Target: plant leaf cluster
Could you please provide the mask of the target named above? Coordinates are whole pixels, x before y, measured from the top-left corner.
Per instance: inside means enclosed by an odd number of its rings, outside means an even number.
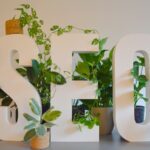
[[[61,112],[57,110],[53,110],[53,108],[48,109],[44,114],[42,114],[42,110],[38,103],[33,99],[32,98],[29,104],[31,109],[31,110],[34,115],[35,116],[28,115],[30,114],[24,113],[25,120],[26,119],[29,123],[24,128],[26,131],[24,138],[24,141],[27,142],[28,142],[34,138],[34,137],[43,136],[48,132],[49,128],[50,128],[55,125],[53,122],[54,121],[61,115]]]
[[[75,73],[77,73],[80,77],[93,83],[97,83],[98,85],[96,92],[98,99],[97,98],[97,103],[95,103],[93,104],[97,107],[107,107],[112,106],[112,54],[114,50],[114,48],[111,49],[108,57],[104,57],[106,56],[105,53],[109,51],[103,47],[106,44],[107,40],[107,38],[99,39],[97,38],[92,40],[92,45],[96,45],[99,47],[99,51],[95,53],[79,53],[79,55],[81,59],[81,61],[79,61],[75,69]],[[75,78],[77,78],[76,76]]]
[[[137,56],[136,59],[133,64],[133,69],[132,67],[131,73],[134,78],[134,104],[136,105],[139,100],[143,100],[147,102],[148,101],[148,97],[147,99],[142,92],[143,89],[145,88],[148,81],[148,80],[144,72],[145,64],[145,60],[143,56]]]

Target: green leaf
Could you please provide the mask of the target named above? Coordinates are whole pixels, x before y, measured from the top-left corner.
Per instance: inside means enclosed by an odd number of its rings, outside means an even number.
[[[84,32],[86,34],[90,33],[94,30],[86,29],[85,29]]]
[[[100,39],[97,38],[93,39],[92,44],[92,45],[96,45],[99,44],[99,40]]]
[[[39,122],[37,119],[26,113],[23,114],[23,115],[27,121]]]
[[[65,29],[65,32],[71,32],[73,28],[73,26],[72,25],[68,25]]]
[[[102,50],[107,41],[108,38],[107,37],[100,40],[99,41],[99,50]]]
[[[37,123],[33,122],[23,128],[26,130],[30,130],[36,127],[36,124]]]
[[[138,81],[142,83],[144,83],[148,81],[147,77],[145,75],[141,75],[138,77]]]
[[[52,64],[52,59],[50,58],[48,58],[46,62],[47,66],[53,65]]]
[[[45,124],[44,122],[44,126],[47,126],[45,127],[50,128],[55,125],[56,124],[54,124],[50,122],[46,122]]]
[[[78,73],[87,79],[89,79],[90,75],[90,70],[88,64],[85,62],[78,62],[78,63],[75,70],[76,70],[77,74]]]
[[[145,58],[140,56],[137,56],[138,60],[140,61],[140,65],[143,66],[145,66]]]
[[[49,110],[43,114],[42,119],[47,122],[53,121],[57,119],[61,114],[61,112],[57,110],[51,111],[53,110]]]
[[[63,34],[64,33],[64,29],[60,28],[57,30],[57,35],[59,36]]]
[[[66,83],[66,79],[63,77],[64,76],[60,74],[60,73],[52,71],[50,74],[50,82],[55,84],[62,85]]]
[[[44,136],[46,132],[46,130],[45,126],[40,124],[35,130],[36,130],[37,137],[38,136]]]
[[[29,104],[33,113],[39,116],[40,114],[41,116],[42,111],[39,105],[36,100],[35,100],[32,98]]]
[[[32,65],[35,77],[36,76],[38,76],[40,72],[39,65],[38,61],[36,60],[32,60]]]
[[[38,79],[38,76],[36,76],[34,71],[33,68],[34,67],[27,67],[27,75],[28,79],[32,84],[36,84],[36,80]]]
[[[24,141],[27,142],[28,142],[33,138],[36,136],[36,132],[35,129],[30,129],[32,130],[27,131],[24,137]]]
[[[27,70],[24,68],[17,68],[16,71],[23,76],[27,76]]]
[[[112,61],[113,54],[116,47],[114,46],[109,53],[109,59]]]
[[[58,25],[54,25],[49,29],[52,31],[58,30],[59,28],[59,26]]]

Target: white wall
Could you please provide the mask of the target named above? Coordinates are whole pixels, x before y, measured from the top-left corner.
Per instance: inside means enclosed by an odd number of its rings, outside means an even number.
[[[110,38],[108,44],[109,47],[114,45],[123,36],[129,33],[141,32],[146,33],[150,33],[150,16],[149,18],[150,10],[150,0],[0,0],[0,36],[4,34],[4,24],[5,20],[13,17],[17,13],[13,10],[21,3],[25,3],[26,2],[31,3],[34,8],[38,11],[38,15],[45,21],[45,28],[44,26],[45,31],[48,31],[50,26],[54,24],[65,25],[72,24],[79,27],[88,28],[95,28],[99,30],[101,36],[107,36]]]

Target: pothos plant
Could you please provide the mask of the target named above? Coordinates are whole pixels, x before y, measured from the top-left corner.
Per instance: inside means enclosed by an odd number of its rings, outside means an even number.
[[[50,54],[51,46],[50,36],[45,33],[42,28],[44,23],[37,15],[37,13],[34,8],[33,8],[28,4],[21,4],[19,8],[15,9],[20,12],[19,18],[21,27],[24,29],[26,29],[29,36],[33,38],[38,46],[40,47],[40,52],[38,56],[38,60],[32,60],[32,66],[30,67],[21,67],[16,69],[20,74],[28,79],[37,90],[41,98],[42,104],[43,110],[42,108],[43,114],[50,106],[50,101],[51,97],[50,90],[50,85],[51,83],[59,85],[65,84],[66,80],[64,76],[59,72],[59,67],[55,64],[52,62]],[[0,96],[2,99],[2,105],[9,105],[12,101],[11,97],[10,97],[2,90],[0,90]],[[52,67],[55,71],[51,71]],[[55,26],[54,25],[53,29],[57,27]],[[19,62],[19,59],[15,61]]]
[[[148,100],[148,98],[144,96],[143,92],[142,91],[145,87],[146,89],[146,85],[148,81],[148,80],[145,74],[144,67],[145,69],[145,60],[143,56],[137,56],[135,61],[134,61],[132,70],[131,71],[132,76],[133,74],[134,80],[134,103],[136,107],[137,102],[140,100],[144,100],[146,103]]]
[[[94,53],[90,53],[82,54],[84,53],[79,54],[81,61],[78,62],[75,69],[76,76],[74,76],[74,78],[78,78],[78,76],[83,79],[85,79],[92,82],[93,83],[97,83],[98,85],[98,87],[96,91],[96,96],[97,94],[98,99],[93,102],[91,106],[92,107],[112,107],[112,55],[115,47],[114,47],[109,51],[106,48],[105,50],[104,46],[107,40],[107,38],[100,39],[96,38],[90,43],[93,45],[98,45],[99,49],[99,51]],[[108,57],[104,57],[106,56],[105,54],[106,52],[110,52]],[[87,106],[89,102],[87,100]]]

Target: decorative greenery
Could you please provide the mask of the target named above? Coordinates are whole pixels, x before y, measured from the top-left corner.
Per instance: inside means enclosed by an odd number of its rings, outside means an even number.
[[[73,110],[73,116],[72,116],[73,118],[72,119],[74,123],[78,125],[79,129],[82,130],[82,126],[85,126],[89,128],[87,129],[92,129],[95,125],[99,125],[99,121],[98,116],[93,116],[91,109],[92,108],[88,106],[92,106],[89,104],[93,101],[85,100],[74,100],[73,108],[72,112]]]
[[[136,107],[137,102],[140,100],[144,100],[146,103],[148,100],[148,98],[147,98],[143,95],[142,90],[145,88],[148,81],[147,77],[145,75],[144,71],[143,71],[145,67],[145,61],[144,57],[140,56],[135,57],[138,58],[134,61],[133,65],[133,69],[132,67],[131,74],[133,75],[134,79],[134,102]]]
[[[33,8],[28,4],[21,4],[19,8],[15,9],[20,12],[19,20],[22,28],[27,30],[29,36],[33,38],[38,46],[40,47],[40,52],[38,56],[38,60],[32,60],[32,66],[30,67],[25,67],[17,68],[16,71],[20,73],[23,76],[27,78],[30,82],[37,90],[40,95],[42,103],[43,109],[43,114],[50,106],[50,98],[51,100],[50,85],[51,83],[61,85],[66,83],[66,80],[64,76],[60,74],[59,70],[60,70],[58,66],[55,64],[53,64],[50,55],[51,45],[50,36],[45,33],[42,28],[44,24],[44,23],[37,15],[37,13],[34,8]],[[0,97],[2,100],[2,105],[8,106],[12,103],[12,99],[1,89],[0,90]],[[55,71],[50,71],[52,67]],[[59,31],[53,31],[53,33],[57,32]],[[20,61],[16,59],[17,63]],[[64,29],[67,30],[68,26]],[[51,27],[54,29],[55,26]]]
[[[97,100],[93,102],[93,106],[98,107],[111,107],[112,105],[112,54],[114,50],[114,48],[112,48],[110,52],[108,57],[105,57],[105,53],[109,51],[103,48],[107,40],[107,38],[100,39],[96,38],[95,40],[94,38],[91,44],[94,45],[98,45],[99,49],[99,51],[95,53],[80,53],[79,55],[81,59],[81,61],[79,61],[76,67],[75,72],[74,74],[78,74],[79,77],[86,80],[90,81],[93,83],[97,83],[98,85],[96,92],[98,98]],[[74,77],[74,79],[79,78],[74,75],[73,79]]]
[[[54,122],[61,114],[61,112],[57,110],[53,110],[53,108],[51,108],[48,110],[43,114],[42,115],[42,110],[40,106],[38,104],[34,99],[32,99],[29,104],[32,111],[34,115],[35,116],[32,116],[26,113],[24,113],[24,116],[27,121],[29,121],[29,124],[25,126],[25,128],[23,129],[27,130],[26,135],[25,133],[24,140],[25,142],[29,142],[33,138],[37,136],[44,136],[47,132],[49,129],[50,128],[56,124],[53,124],[53,120]]]
[[[41,51],[38,56],[39,56],[39,60],[32,60],[32,67],[28,68],[26,68],[26,75],[31,83],[34,85],[40,95],[42,101],[42,105],[47,109],[50,105],[50,101],[51,97],[50,92],[50,84],[52,83],[61,85],[66,83],[66,79],[58,72],[54,71],[50,71],[54,65],[56,70],[58,67],[57,65],[53,64],[50,55],[51,45],[51,41],[49,36],[42,30],[42,27],[44,23],[41,19],[38,18],[37,13],[34,8],[33,8],[28,4],[22,4],[20,8],[18,8],[16,9],[20,11],[20,15],[19,19],[22,27],[25,28],[26,26],[29,36],[30,36],[35,40],[36,44],[40,46],[41,50]]]
[[[50,28],[50,32],[48,36],[42,29],[44,22],[38,16],[36,10],[28,4],[21,4],[19,8],[15,9],[20,13],[19,17],[21,28],[26,29],[30,37],[32,37],[40,48],[40,52],[38,56],[39,60],[32,60],[32,67],[23,67],[16,69],[20,74],[28,79],[37,90],[40,95],[42,103],[43,109],[42,108],[43,113],[47,111],[48,108],[49,110],[50,104],[51,95],[50,92],[50,84],[52,83],[60,85],[66,83],[66,79],[60,74],[58,66],[52,62],[50,55],[51,46],[51,42],[50,38],[52,33],[59,35],[70,32],[74,29],[81,31],[86,34],[93,33],[98,33],[96,30],[84,29],[79,28],[71,25],[69,25],[63,28],[57,25],[54,25],[54,26]],[[6,102],[5,100],[6,98],[10,100],[11,103],[13,101],[12,100],[7,94],[2,91],[0,91],[1,97],[4,101],[2,102]],[[85,117],[89,118],[90,113],[85,115]],[[93,40],[93,45],[96,44],[96,40],[97,39]],[[50,71],[51,69],[52,68],[57,71]],[[15,61],[19,62],[19,59]],[[84,123],[82,122],[80,118],[80,122]]]

